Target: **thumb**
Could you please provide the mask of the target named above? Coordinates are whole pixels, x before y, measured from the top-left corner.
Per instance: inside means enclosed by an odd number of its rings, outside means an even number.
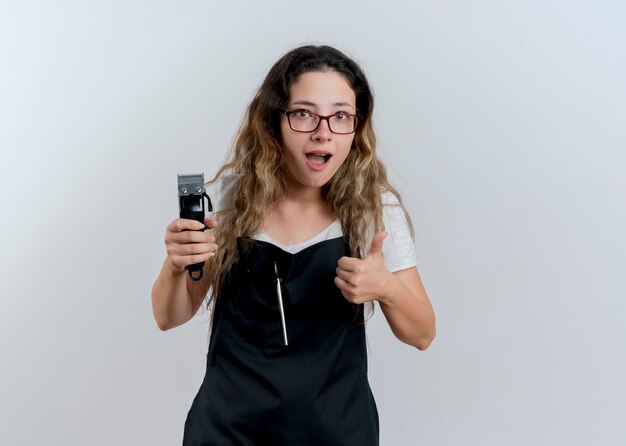
[[[204,223],[207,228],[209,229],[213,229],[218,225],[218,221],[214,219],[208,217],[204,219]]]
[[[383,240],[387,237],[388,233],[383,231],[376,233],[373,238],[368,253],[368,257],[375,255],[382,255],[382,250]]]

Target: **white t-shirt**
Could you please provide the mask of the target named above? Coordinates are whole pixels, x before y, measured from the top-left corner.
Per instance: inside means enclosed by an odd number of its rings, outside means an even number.
[[[382,197],[383,207],[383,219],[384,229],[388,234],[383,243],[383,257],[386,268],[391,272],[399,271],[417,265],[415,247],[405,215],[396,198],[392,193],[384,193]],[[300,243],[286,245],[273,240],[263,231],[255,235],[254,239],[271,243],[284,250],[293,254],[322,241],[337,238],[343,236],[340,221],[337,219],[317,235]],[[208,186],[207,191],[213,206],[213,212],[218,212],[224,208],[229,196],[233,191],[238,177],[234,175],[223,175],[216,182]]]

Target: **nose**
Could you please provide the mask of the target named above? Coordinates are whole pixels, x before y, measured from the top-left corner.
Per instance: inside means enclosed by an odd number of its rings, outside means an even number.
[[[326,141],[331,139],[332,132],[330,130],[329,125],[328,118],[322,118],[319,123],[317,128],[312,132],[312,139],[316,141]]]

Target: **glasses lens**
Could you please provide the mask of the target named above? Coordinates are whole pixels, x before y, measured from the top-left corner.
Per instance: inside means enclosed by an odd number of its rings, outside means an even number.
[[[357,120],[356,116],[341,113],[337,113],[339,114],[334,115],[329,118],[329,123],[331,131],[335,133],[344,134],[348,134],[354,132],[356,125]]]
[[[288,114],[289,124],[293,130],[301,132],[311,132],[317,129],[321,118],[317,115],[307,110],[296,110]],[[355,131],[358,121],[356,116],[340,112],[327,118],[323,118],[327,120],[331,132],[339,134],[350,134]]]
[[[289,115],[289,121],[292,129],[297,131],[306,132],[313,131],[317,126],[319,122],[319,117],[306,110],[296,110]]]

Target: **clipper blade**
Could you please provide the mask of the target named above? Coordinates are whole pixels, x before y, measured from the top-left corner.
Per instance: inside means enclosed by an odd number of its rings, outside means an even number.
[[[178,190],[179,196],[199,195],[203,195],[206,191],[205,189],[204,174],[178,174]]]

